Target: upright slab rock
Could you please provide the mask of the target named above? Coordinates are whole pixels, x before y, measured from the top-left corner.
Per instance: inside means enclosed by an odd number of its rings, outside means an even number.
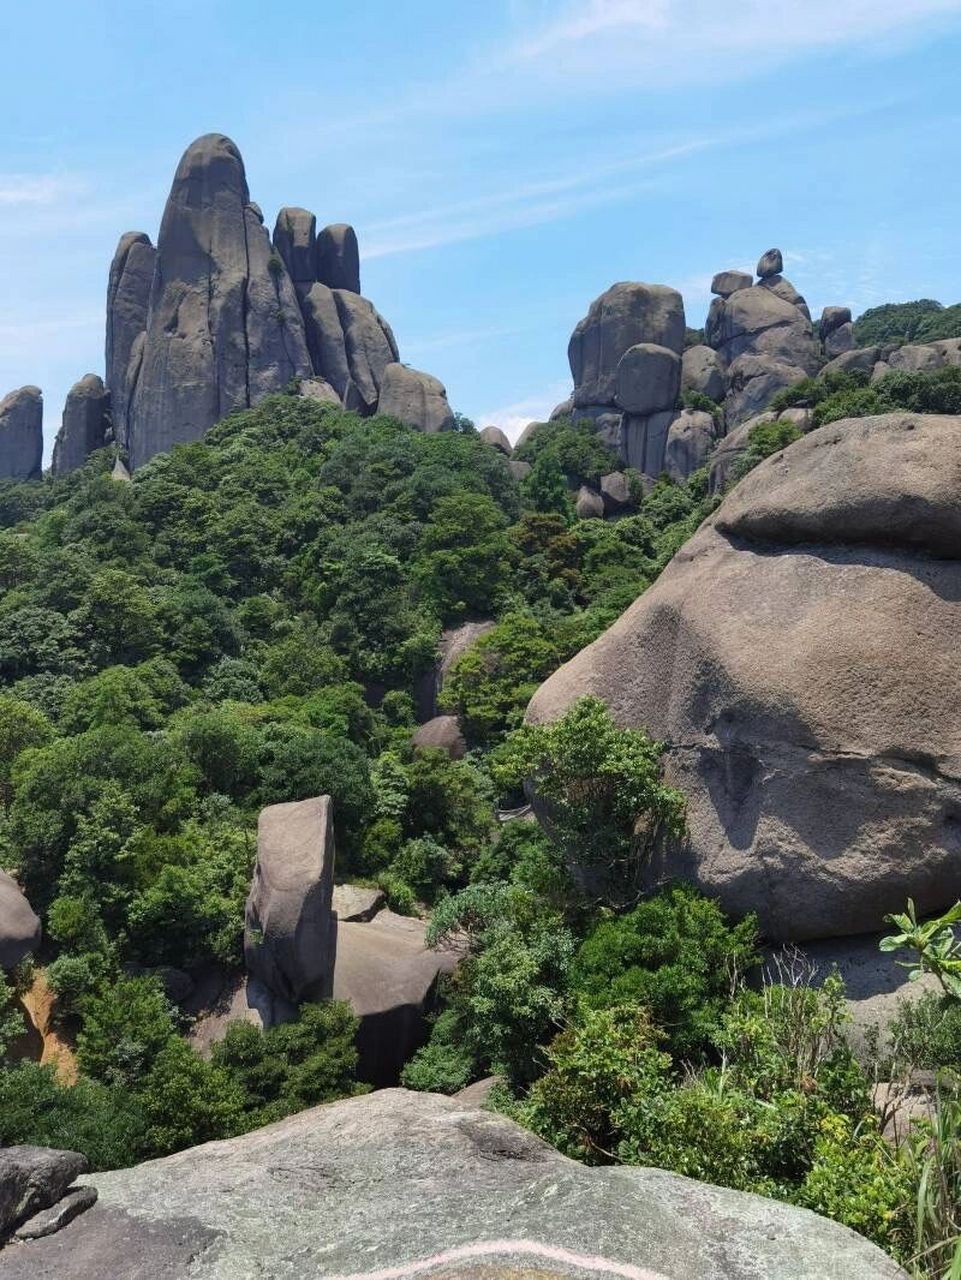
[[[341,289],[360,295],[359,252],[357,238],[353,227],[347,224],[333,224],[323,228],[317,236],[315,255],[315,279],[333,289]]]
[[[156,251],[147,235],[141,232],[127,232],[121,238],[110,268],[106,308],[105,385],[111,396],[111,411],[116,441],[126,447],[130,404],[139,376],[146,330],[149,305],[156,262]]]
[[[246,908],[244,947],[247,970],[274,995],[295,1006],[303,1002],[328,997],[332,991],[336,941],[336,924],[331,907],[334,861],[333,805],[328,795],[312,799],[270,806],[261,812],[258,827],[257,860]]]
[[[51,467],[53,475],[64,475],[82,466],[90,454],[105,445],[108,431],[111,426],[110,397],[101,378],[93,374],[88,374],[74,385],[68,394],[63,414],[62,424],[54,445]]]
[[[282,260],[292,281],[299,292],[301,288],[308,289],[316,280],[316,220],[313,213],[298,207],[284,207],[278,213],[273,234],[273,247]]]
[[[381,387],[388,366],[399,361],[399,354],[392,330],[370,301],[351,291],[337,288],[332,291],[342,332],[349,373],[349,379],[344,395],[345,407],[372,414],[378,407]],[[322,370],[317,370],[336,386],[335,380]]]
[[[387,365],[383,375],[378,406],[380,415],[392,416],[430,434],[453,429],[455,422],[443,384],[437,378],[395,362]]]
[[[947,693],[956,687],[961,624],[961,418],[895,414],[837,422],[813,432],[753,470],[676,556],[656,584],[604,634],[551,677],[533,698],[527,716],[537,722],[556,719],[578,697],[591,693],[607,702],[618,724],[639,727],[666,744],[665,777],[688,797],[688,838],[682,847],[663,851],[648,870],[651,885],[677,876],[692,880],[737,916],[753,910],[771,939],[803,939],[869,932],[912,896],[922,914],[940,911],[961,896],[961,702]]]
[[[23,480],[39,478],[41,471],[43,441],[42,434],[43,405],[41,390],[34,386],[25,386],[6,395],[0,402],[0,479]]]
[[[383,1090],[300,1113],[251,1133],[89,1179],[99,1192],[98,1204],[58,1234],[3,1255],[3,1280],[182,1280],[226,1280],[230,1277],[432,1277],[445,1280],[552,1280],[908,1280],[902,1269],[855,1232],[803,1209],[650,1168],[588,1167],[567,1158],[513,1122],[460,1100],[401,1090]]]
[[[284,263],[273,251],[257,210],[251,206],[242,159],[234,143],[222,135],[208,134],[191,144],[178,166],[161,225],[140,368],[127,417],[127,443],[133,467],[177,443],[194,441],[231,410],[248,407],[265,395],[312,373],[297,299]]]

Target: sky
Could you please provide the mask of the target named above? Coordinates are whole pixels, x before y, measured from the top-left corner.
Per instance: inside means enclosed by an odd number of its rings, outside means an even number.
[[[688,324],[702,324],[715,270],[752,267],[765,249],[780,246],[787,274],[812,305],[849,304],[856,313],[881,302],[930,297],[954,304],[961,294],[961,0],[464,0],[355,0],[350,5],[321,0],[53,0],[32,4],[0,3],[0,120],[0,393],[32,382],[44,390],[47,457],[70,385],[87,372],[103,372],[104,301],[109,263],[121,232],[143,229],[154,241],[177,160],[194,136],[217,130],[232,137],[244,156],[251,193],[271,225],[281,205],[307,206],[323,223],[351,221],[360,239],[363,291],[392,324],[405,362],[440,377],[456,410],[516,434],[570,393],[566,341],[593,298],[619,279],[671,284],[684,294]]]

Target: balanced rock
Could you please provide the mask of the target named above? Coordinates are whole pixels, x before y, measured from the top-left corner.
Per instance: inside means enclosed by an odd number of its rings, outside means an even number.
[[[683,349],[685,332],[683,299],[677,291],[666,286],[637,283],[617,283],[591,304],[587,316],[578,323],[570,340],[568,355],[575,386],[574,405],[578,410],[585,406],[613,406],[616,402],[617,365],[626,351],[637,344],[653,344],[673,352],[679,357]]]
[[[57,1203],[78,1176],[86,1172],[90,1166],[86,1157],[76,1152],[24,1145],[0,1148],[0,1241],[2,1241],[25,1220]]]
[[[746,272],[734,269],[730,269],[715,273],[711,285],[711,293],[725,299],[739,290],[752,287],[754,282],[753,276]]]
[[[265,395],[312,373],[297,296],[283,261],[272,250],[266,230],[250,204],[244,166],[235,144],[221,134],[208,134],[191,144],[180,161],[162,219],[139,372],[130,396],[125,436],[133,467],[177,443],[198,440],[208,428],[232,410],[249,407]]]
[[[505,433],[498,426],[490,425],[482,429],[479,433],[480,438],[488,445],[499,450],[509,457],[513,451],[513,447]]]
[[[293,1005],[330,996],[332,984],[336,943],[336,928],[331,907],[334,861],[333,815],[331,797],[322,797],[270,806],[261,812],[258,825],[257,857],[245,918],[244,952],[247,968],[270,992]]]
[[[316,238],[316,279],[332,289],[341,289],[360,295],[359,251],[357,239],[354,229],[346,224],[334,224],[321,229]]]
[[[453,429],[455,422],[443,384],[433,376],[395,362],[387,365],[382,380],[378,410],[381,415],[391,416],[430,434]]]
[[[705,344],[699,344],[685,349],[682,358],[681,381],[681,392],[693,392],[719,403],[723,400],[726,390],[724,371],[717,352]]]
[[[297,207],[284,207],[278,213],[273,234],[273,247],[282,260],[295,287],[308,287],[316,281],[316,220],[314,215],[307,210]]]
[[[642,343],[630,347],[622,356],[618,363],[615,376],[615,394],[617,405],[627,413],[645,416],[674,408],[680,391],[681,359],[676,352],[656,344]]]
[[[455,1098],[392,1088],[310,1109],[242,1136],[88,1179],[99,1192],[98,1204],[59,1233],[4,1255],[4,1280],[130,1280],[216,1277],[429,1276],[446,1278],[575,1277],[581,1280],[748,1280],[906,1280],[906,1274],[876,1247],[845,1227],[787,1203],[701,1183],[655,1168],[586,1166],[569,1159],[512,1121]]]
[[[833,359],[856,348],[856,338],[853,324],[849,322],[833,330],[824,341],[825,354],[829,359]]]
[[[100,377],[89,373],[74,385],[68,394],[63,414],[62,423],[54,444],[51,468],[53,475],[64,475],[82,466],[92,452],[104,446],[110,425],[110,398]]]
[[[672,480],[679,483],[684,481],[704,464],[717,442],[718,428],[713,415],[704,411],[684,410],[672,422],[666,439],[664,469]]]
[[[41,924],[15,879],[0,869],[0,970],[12,970],[27,955],[35,951],[41,941]]]
[[[756,275],[763,280],[781,274],[783,270],[783,258],[780,249],[774,248],[767,251],[762,255],[757,265]]]
[[[111,413],[115,440],[126,448],[128,436],[128,418],[132,394],[138,380],[147,324],[148,311],[156,262],[156,250],[147,235],[141,232],[128,232],[121,237],[110,268],[107,293],[105,358],[106,386],[111,398]]]
[[[527,714],[535,723],[555,719],[578,697],[590,693],[605,700],[618,724],[642,728],[666,746],[665,777],[687,796],[687,840],[651,861],[650,883],[688,877],[735,915],[755,911],[768,938],[801,939],[869,932],[912,896],[921,915],[941,911],[961,895],[961,705],[943,695],[953,685],[961,630],[961,459],[961,418],[891,414],[837,422],[813,432],[756,467],[676,556],[659,580],[605,634],[558,671],[536,693]],[[891,654],[910,655],[910,661],[892,662]]]
[[[580,486],[575,502],[575,509],[578,519],[603,518],[605,511],[605,505],[602,497],[598,492],[587,486]]]
[[[41,471],[43,441],[42,436],[43,403],[40,389],[34,386],[25,386],[6,395],[0,402],[0,479],[23,480],[39,478]]]
[[[825,306],[822,311],[819,323],[820,335],[823,341],[832,333],[843,325],[851,323],[852,315],[850,308],[841,306]]]
[[[442,715],[433,718],[417,728],[411,740],[414,747],[441,750],[454,760],[462,759],[466,755],[467,746],[456,715]]]

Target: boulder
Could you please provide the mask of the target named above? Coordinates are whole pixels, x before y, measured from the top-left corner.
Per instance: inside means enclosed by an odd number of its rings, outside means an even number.
[[[307,289],[317,280],[315,247],[316,235],[316,220],[314,215],[307,210],[297,207],[284,207],[279,211],[273,233],[273,247],[282,260],[292,281],[299,289]]]
[[[79,1175],[87,1172],[89,1164],[85,1156],[75,1152],[25,1145],[16,1145],[0,1149],[0,1242],[27,1219],[57,1203]]]
[[[324,378],[316,377],[302,380],[299,385],[299,395],[303,398],[322,404],[329,404],[337,407],[341,406],[340,398],[334,388]]]
[[[412,736],[413,747],[433,749],[444,751],[450,758],[456,760],[461,759],[466,755],[467,746],[456,715],[442,715],[433,718],[417,728]]]
[[[511,460],[509,463],[509,468],[513,477],[518,483],[524,480],[531,473],[532,467],[530,463],[519,460]]]
[[[618,363],[615,376],[615,395],[618,406],[627,413],[645,416],[675,408],[680,391],[681,357],[673,351],[655,344],[641,343],[630,347],[623,355]]]
[[[568,354],[575,385],[574,400],[575,412],[585,406],[614,406],[618,363],[626,351],[637,344],[651,344],[666,348],[679,357],[684,347],[685,327],[683,299],[677,291],[666,286],[637,283],[620,283],[614,285],[591,304],[587,316],[577,324],[570,340]]]
[[[51,468],[53,475],[64,475],[82,466],[91,453],[105,445],[110,422],[110,397],[100,377],[89,373],[74,385],[67,396],[61,427],[54,444]]]
[[[0,869],[0,970],[12,970],[27,955],[36,951],[41,941],[41,924],[15,879]]]
[[[479,433],[481,439],[490,446],[499,450],[509,457],[513,451],[513,447],[505,433],[497,426],[490,425],[482,429]]]
[[[783,258],[780,250],[775,248],[767,250],[761,257],[757,265],[756,273],[760,279],[764,280],[780,274],[783,270]]]
[[[926,344],[907,344],[890,352],[887,356],[887,363],[891,369],[902,371],[931,371],[948,366],[961,366],[961,339],[945,339]]]
[[[339,922],[367,922],[386,906],[385,894],[381,889],[347,884],[334,885],[332,900],[332,905]]]
[[[674,559],[656,584],[606,632],[542,685],[527,711],[531,721],[554,720],[579,696],[592,693],[607,702],[617,723],[642,728],[666,745],[665,777],[688,797],[687,840],[654,858],[647,872],[651,885],[675,877],[691,879],[735,915],[757,912],[762,931],[772,939],[803,939],[869,932],[912,896],[921,914],[939,912],[961,895],[961,705],[943,695],[953,684],[961,630],[961,463],[961,417],[892,414],[837,422],[813,432],[754,468]]]
[[[813,375],[818,370],[819,354],[810,322],[799,312],[798,308],[769,289],[755,287],[737,293],[717,307],[712,306],[705,329],[706,342],[718,352],[723,363],[728,366],[742,354],[765,355],[804,368],[806,373]]]
[[[454,970],[460,954],[453,950],[432,950],[426,947],[426,922],[382,909],[368,922],[339,922],[337,930],[337,958],[332,996],[349,1002],[360,1022],[357,1038],[359,1079],[379,1087],[396,1083],[403,1066],[428,1037],[428,1015],[436,1011],[439,977]]]
[[[0,480],[8,479],[18,481],[40,478],[43,442],[42,435],[43,402],[41,390],[34,386],[25,386],[6,395],[0,402]]]
[[[653,1167],[588,1167],[566,1157],[514,1122],[458,1099],[391,1088],[304,1111],[251,1133],[89,1179],[99,1192],[98,1204],[55,1236],[18,1248],[4,1259],[4,1280],[134,1280],[216,1276],[405,1277],[578,1277],[582,1280],[748,1280],[908,1280],[904,1272],[877,1248],[850,1230],[806,1210],[751,1194],[703,1184]]]
[[[121,237],[110,268],[106,309],[105,384],[111,398],[111,414],[116,441],[126,448],[128,416],[132,395],[138,379],[147,323],[148,310],[156,261],[156,251],[147,235],[140,232],[129,232]]]
[[[805,299],[796,289],[792,283],[779,273],[772,276],[761,279],[756,287],[767,289],[797,308],[807,320],[811,319],[810,312]]]
[[[61,1229],[95,1204],[97,1199],[97,1192],[94,1187],[84,1186],[68,1191],[60,1201],[27,1219],[17,1230],[15,1234],[17,1240],[25,1241],[43,1238],[53,1234]]]
[[[825,354],[830,360],[856,349],[856,339],[853,325],[850,321],[836,328],[830,333],[824,341]]]
[[[537,428],[541,426],[541,422],[534,421],[527,424],[523,429],[513,447],[512,451],[515,455],[520,448],[532,439],[536,432]]]
[[[679,483],[685,480],[705,463],[717,441],[717,425],[712,414],[703,411],[683,410],[672,422],[668,432],[665,449],[664,469],[672,480]]]
[[[351,391],[351,374],[344,334],[336,299],[332,290],[322,283],[314,283],[300,298],[307,347],[314,374],[332,387],[340,402],[345,402]],[[356,403],[347,407],[355,407],[359,401],[354,397]]]
[[[177,443],[194,441],[231,410],[249,407],[270,392],[282,390],[293,378],[309,377],[312,373],[297,296],[283,261],[272,251],[265,227],[251,208],[243,162],[235,144],[221,134],[208,134],[191,144],[180,161],[162,219],[139,372],[127,412],[126,441],[133,468]]]
[[[453,429],[455,422],[443,384],[433,376],[395,362],[385,366],[377,411],[382,415],[394,417],[426,433],[436,433]],[[508,453],[511,448],[505,438]]]
[[[832,372],[839,372],[862,371],[870,373],[878,361],[880,348],[875,346],[864,348],[857,348],[844,352],[827,363],[820,371],[820,376],[824,376]]]
[[[445,630],[441,635],[434,664],[418,681],[415,696],[418,718],[422,723],[432,719],[438,715],[438,700],[447,677],[455,663],[480,639],[495,628],[496,623],[491,620],[465,622],[457,627]]]
[[[322,229],[316,236],[316,256],[315,279],[325,284],[330,288],[360,294],[359,250],[355,230],[347,224],[333,224]]]
[[[575,509],[578,519],[604,518],[605,504],[600,494],[596,491],[587,486],[580,486],[575,502]]]
[[[294,1005],[331,995],[337,931],[331,909],[334,860],[333,812],[330,797],[323,796],[303,801],[273,805],[261,811],[258,826],[257,855],[252,884],[246,907],[244,948],[247,969],[271,992]]]
[[[772,356],[745,353],[732,362],[728,370],[729,392],[725,402],[725,417],[728,424],[735,425],[762,412],[779,392],[805,379],[808,375],[805,368]]]
[[[605,514],[618,514],[635,505],[627,475],[622,471],[614,471],[601,477],[599,483],[600,495],[603,502]]]
[[[365,413],[377,411],[381,385],[388,365],[398,361],[398,350],[391,328],[369,301],[353,291],[337,288],[332,290],[342,331],[350,377],[344,397],[345,407]],[[324,370],[318,370],[336,387],[336,382]]]
[[[711,285],[711,293],[725,299],[739,290],[752,287],[754,280],[753,276],[749,273],[734,269],[730,269],[715,273]]]
[[[550,421],[566,418],[570,418],[574,409],[574,404],[573,397],[570,397],[556,405],[550,415]]]
[[[819,330],[822,341],[837,329],[853,320],[850,308],[839,306],[825,306],[822,311],[819,323]]]
[[[686,349],[682,357],[681,380],[680,388],[682,393],[689,391],[705,396],[719,404],[723,399],[726,389],[724,372],[717,352],[705,344],[699,344]]]

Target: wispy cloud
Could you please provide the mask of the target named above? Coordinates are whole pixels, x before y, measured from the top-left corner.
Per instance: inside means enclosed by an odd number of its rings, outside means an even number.
[[[52,206],[64,200],[74,198],[84,190],[85,184],[79,178],[65,175],[44,174],[36,175],[0,173],[0,207],[13,208],[32,206]]]

